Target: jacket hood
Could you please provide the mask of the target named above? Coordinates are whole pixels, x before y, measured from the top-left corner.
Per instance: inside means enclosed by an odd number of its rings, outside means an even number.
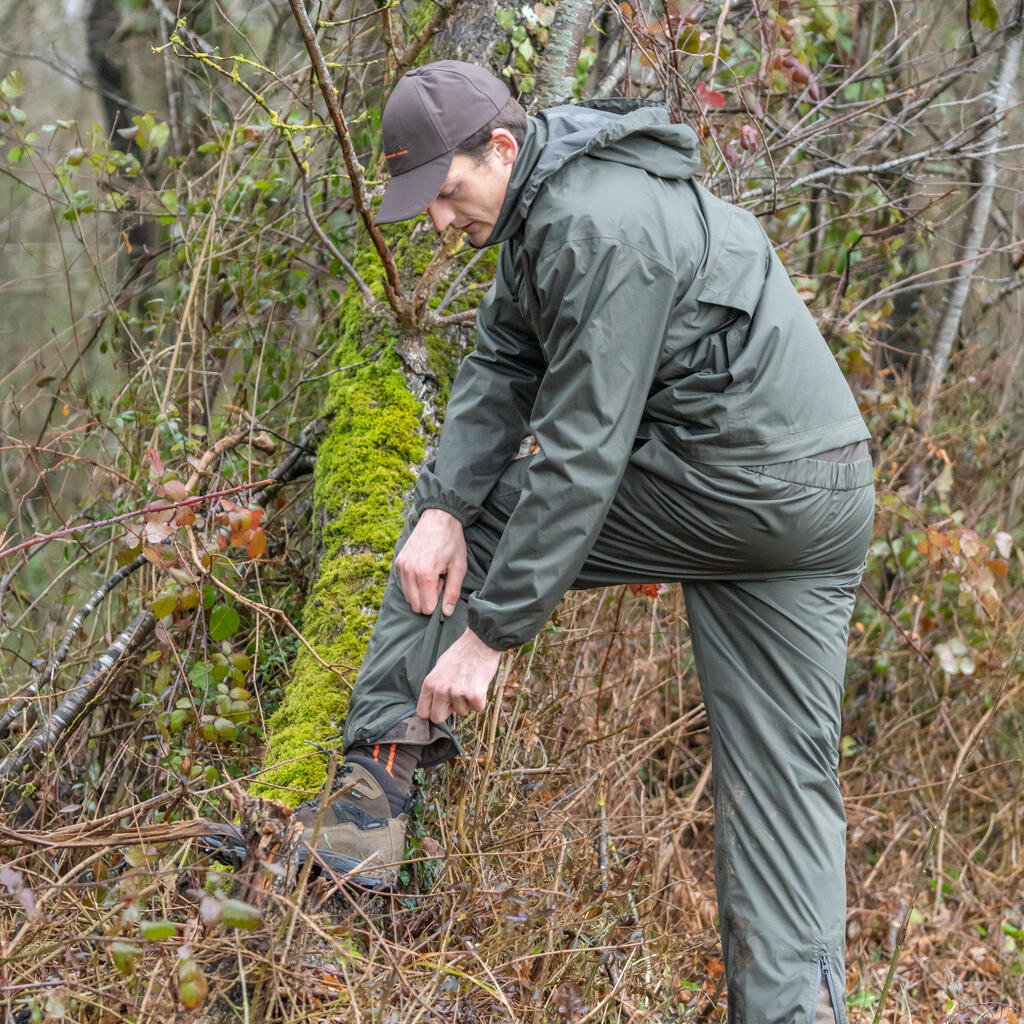
[[[664,179],[691,179],[700,169],[699,142],[689,126],[672,124],[665,106],[640,100],[611,99],[550,108],[528,117],[526,136],[514,163],[503,205],[493,231],[483,246],[495,244],[515,235],[522,226],[533,202],[544,183],[571,161],[583,155],[643,168],[648,173]]]

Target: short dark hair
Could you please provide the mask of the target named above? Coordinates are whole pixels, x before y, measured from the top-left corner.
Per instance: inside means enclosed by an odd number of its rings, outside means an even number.
[[[518,146],[522,146],[526,132],[526,113],[515,98],[510,98],[502,109],[483,127],[455,147],[455,153],[469,156],[477,162],[482,162],[491,144],[493,131],[500,128],[509,131],[515,139]]]

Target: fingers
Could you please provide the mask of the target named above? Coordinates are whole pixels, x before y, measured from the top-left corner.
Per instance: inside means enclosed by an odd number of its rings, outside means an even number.
[[[417,707],[417,715],[422,718],[427,719],[437,724],[443,724],[452,713],[452,705],[448,694],[437,687],[428,676],[423,685]]]
[[[443,604],[442,611],[445,616],[450,616],[454,613],[456,604],[461,593],[462,585],[466,572],[466,565],[465,561],[451,565],[448,570],[443,593]]]
[[[395,564],[405,599],[414,612],[430,615],[436,607],[441,587],[440,574],[410,564],[399,556]]]
[[[483,711],[485,702],[484,695],[475,696],[462,692],[461,688],[456,687],[448,690],[437,684],[428,676],[422,687],[416,711],[419,717],[430,720],[436,724],[441,724],[453,714],[461,718],[466,716],[474,710]]]
[[[394,560],[395,567],[405,599],[415,612],[428,615],[433,613],[443,592],[443,614],[453,614],[466,572],[466,546],[461,524],[456,518],[440,510],[426,509]],[[444,585],[441,577],[447,577]]]

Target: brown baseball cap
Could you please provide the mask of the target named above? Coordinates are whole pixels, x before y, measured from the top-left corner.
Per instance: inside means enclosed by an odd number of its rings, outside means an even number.
[[[483,127],[500,112],[511,97],[508,87],[488,71],[470,63],[444,59],[407,72],[395,86],[382,114],[382,131],[385,156],[391,177],[375,219],[375,223],[390,223],[409,219],[421,213],[436,197],[447,175],[457,146]]]

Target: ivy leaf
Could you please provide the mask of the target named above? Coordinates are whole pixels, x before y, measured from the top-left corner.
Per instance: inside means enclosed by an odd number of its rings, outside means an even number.
[[[496,12],[496,19],[500,26],[507,32],[511,32],[515,23],[515,13],[511,10],[503,9]]]
[[[239,613],[233,608],[223,604],[215,606],[210,615],[210,636],[212,640],[219,642],[233,635],[239,627],[240,621]]]

